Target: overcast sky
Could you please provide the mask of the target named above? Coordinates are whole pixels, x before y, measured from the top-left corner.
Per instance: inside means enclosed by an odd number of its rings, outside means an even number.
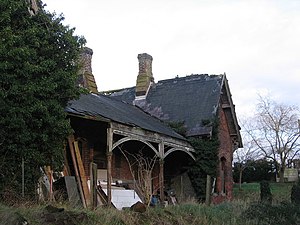
[[[85,36],[88,46],[94,50],[92,65],[95,78],[100,91],[135,86],[138,69],[137,54],[142,53],[147,53],[153,56],[153,74],[156,81],[173,78],[177,75],[181,77],[192,74],[221,74],[226,73],[238,117],[242,117],[253,110],[258,99],[257,94],[268,93],[279,101],[300,106],[300,0],[246,0],[129,0],[44,0],[48,10],[58,14],[63,13],[65,17],[65,24],[76,28],[76,34]]]

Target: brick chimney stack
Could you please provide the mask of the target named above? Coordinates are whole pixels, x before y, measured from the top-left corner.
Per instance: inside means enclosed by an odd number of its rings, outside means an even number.
[[[138,98],[145,98],[150,87],[154,80],[152,72],[152,63],[153,59],[152,56],[146,53],[142,53],[144,54],[138,54],[139,68],[139,73],[137,77],[136,86],[136,101],[137,99]]]
[[[97,87],[94,76],[92,72],[92,60],[93,50],[87,47],[84,47],[80,55],[80,59],[79,61],[81,68],[79,72],[79,85],[87,89],[91,92],[94,93],[98,93]]]

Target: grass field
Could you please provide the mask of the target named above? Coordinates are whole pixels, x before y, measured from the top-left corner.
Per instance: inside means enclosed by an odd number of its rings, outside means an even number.
[[[239,190],[239,186],[238,184],[234,184],[234,198],[240,200],[247,202],[252,202],[259,201],[260,199],[260,184],[258,183],[244,183],[242,184],[242,188],[243,189]],[[279,203],[285,201],[289,202],[290,201],[290,197],[291,189],[293,185],[293,183],[270,183],[271,192],[273,196],[273,202],[275,203]]]

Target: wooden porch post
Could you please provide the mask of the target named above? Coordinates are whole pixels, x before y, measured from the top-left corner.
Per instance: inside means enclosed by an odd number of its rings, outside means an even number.
[[[161,159],[159,160],[160,166],[159,176],[160,190],[160,200],[162,204],[164,201],[164,163],[163,159]]]
[[[107,205],[110,206],[111,206],[112,193],[111,192],[112,186],[111,188],[112,183],[111,170],[112,152],[108,152],[107,155],[107,200],[108,198]]]
[[[159,171],[159,185],[160,195],[160,199],[161,203],[164,203],[165,198],[164,193],[164,145],[162,141],[160,144],[159,142],[159,153],[160,157],[159,164],[160,164]]]
[[[111,128],[108,128],[107,131],[107,205],[110,206],[111,206],[112,193],[111,193],[112,175],[111,171],[112,169],[111,165],[112,163],[112,149],[113,133]]]

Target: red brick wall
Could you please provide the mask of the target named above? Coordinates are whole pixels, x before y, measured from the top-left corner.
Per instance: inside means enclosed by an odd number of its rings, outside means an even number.
[[[121,156],[120,165],[116,166],[116,158],[118,153],[114,154],[113,153],[112,162],[112,177],[113,179],[122,180],[133,180],[132,171],[131,173],[130,168],[127,161],[123,155]],[[158,187],[159,183],[158,175],[159,173],[159,163],[157,163],[154,168],[153,171],[153,184],[154,188]],[[137,172],[134,169],[133,168],[133,173]]]
[[[113,179],[124,180],[132,180],[133,178],[131,173],[130,168],[127,162],[127,161],[123,155],[116,156],[116,154],[120,154],[118,153],[113,152],[112,161],[112,177]],[[120,157],[120,164],[116,166],[116,157]]]
[[[220,109],[219,116],[220,120],[219,129],[219,133],[220,147],[218,156],[219,158],[219,165],[217,173],[216,188],[216,192],[218,195],[222,195],[222,170],[224,171],[225,191],[225,199],[230,200],[232,199],[233,180],[232,175],[232,168],[233,148],[229,130],[228,126],[228,122],[227,120],[223,109]],[[223,159],[223,164],[222,162]]]
[[[83,140],[79,140],[78,143],[78,145],[81,145],[81,150],[82,154],[81,156],[84,168],[85,173],[88,178],[90,174],[89,173],[89,167],[91,160],[91,154],[93,154],[93,149],[89,149],[88,144],[87,142]]]
[[[133,180],[132,171],[131,173],[130,168],[126,159],[124,156],[117,152],[113,152],[112,161],[112,178],[115,180]],[[85,171],[87,177],[89,177],[89,168],[90,162],[92,162],[94,151],[93,149],[89,149],[87,143],[83,142],[82,145],[82,159]],[[159,172],[159,164],[157,163],[153,170],[153,185],[154,189],[158,188],[159,182],[158,176]],[[120,161],[118,163],[117,160],[119,160]],[[120,157],[119,159],[115,158]],[[133,170],[133,172],[137,172],[135,171]],[[118,156],[116,155],[119,154]]]

